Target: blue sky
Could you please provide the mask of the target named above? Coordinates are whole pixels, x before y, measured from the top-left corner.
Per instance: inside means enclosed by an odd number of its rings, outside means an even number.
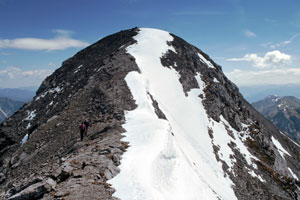
[[[61,65],[61,63],[81,49],[107,35],[136,26],[156,28],[168,31],[175,34],[196,46],[205,52],[222,67],[227,76],[239,86],[244,86],[282,84],[300,84],[300,1],[294,0],[253,0],[249,1],[235,0],[192,0],[188,1],[152,0],[56,0],[0,0],[0,87],[19,87],[39,85],[43,79]]]

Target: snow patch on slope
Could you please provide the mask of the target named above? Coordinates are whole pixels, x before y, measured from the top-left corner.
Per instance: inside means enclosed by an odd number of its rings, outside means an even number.
[[[261,182],[265,183],[266,182],[262,177],[258,175],[252,170],[251,169],[248,173],[253,177],[258,178]]]
[[[244,137],[241,136],[241,134],[239,134],[239,132],[232,128],[229,123],[225,120],[223,116],[220,117],[220,118],[222,122],[223,122],[225,127],[227,127],[228,131],[230,131],[233,136],[234,140],[231,140],[231,142],[235,143],[236,147],[235,148],[239,150],[239,152],[243,155],[246,160],[248,164],[249,165],[255,167],[253,168],[257,168],[256,164],[252,162],[254,161],[251,160],[258,160],[258,158],[257,158],[251,154],[248,150],[248,149],[243,142],[244,141],[247,139],[247,135],[244,135]]]
[[[27,129],[29,129],[31,127],[31,123],[29,122],[26,128]]]
[[[57,87],[50,89],[49,90],[44,92],[44,93],[39,95],[39,96],[36,97],[35,101],[40,100],[38,99],[43,98],[49,94],[55,93],[59,93],[64,89],[62,87],[58,86]]]
[[[273,143],[276,147],[277,148],[279,153],[280,153],[281,157],[284,158],[284,154],[286,154],[290,156],[291,156],[282,146],[279,141],[272,136],[271,138]]]
[[[21,142],[21,145],[25,144],[28,140],[29,139],[29,135],[27,133],[23,138]]]
[[[34,111],[27,111],[28,113],[28,115],[24,120],[30,121],[34,119],[36,115],[36,110],[32,110]]]
[[[214,76],[213,80],[214,82],[219,83],[220,83]]]
[[[290,172],[294,179],[295,178],[297,180],[299,180],[295,173],[288,167],[289,172]]]
[[[84,65],[79,65],[74,72],[75,75],[83,66]]]
[[[234,165],[236,161],[233,150],[234,149],[238,150],[243,156],[247,162],[247,164],[255,169],[257,169],[257,165],[252,161],[259,160],[249,152],[243,141],[245,141],[248,136],[248,135],[243,134],[243,138],[240,133],[231,127],[229,123],[227,121],[223,116],[220,116],[220,122],[216,122],[211,119],[210,124],[208,128],[213,131],[213,136],[212,143],[219,148],[218,154],[221,160],[223,160],[228,166],[230,171],[234,173],[234,171],[232,171]],[[257,178],[262,182],[266,181],[260,176],[255,173],[252,169],[246,166],[244,167],[248,169],[248,172],[252,177]],[[246,128],[248,128],[248,126],[244,125],[242,125]],[[226,133],[229,132],[230,134]]]
[[[198,53],[198,55],[200,59],[201,62],[205,64],[210,68],[215,68],[213,64],[205,58],[202,54]]]

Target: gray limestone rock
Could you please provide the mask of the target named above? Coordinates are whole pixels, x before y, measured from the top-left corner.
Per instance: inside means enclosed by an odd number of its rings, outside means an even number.
[[[134,58],[126,52],[126,47],[135,43],[134,37],[139,30],[135,28],[114,34],[103,39],[88,47],[62,63],[61,67],[44,80],[33,100],[25,105],[17,112],[0,125],[0,199],[109,199],[113,199],[114,189],[106,181],[117,175],[120,171],[118,167],[122,161],[122,155],[130,145],[121,140],[125,131],[122,126],[125,122],[124,111],[136,109],[136,104],[124,79],[129,72],[139,70]],[[161,58],[161,63],[166,67],[173,68],[179,72],[183,90],[187,96],[191,89],[200,87],[195,78],[195,74],[200,74],[205,86],[203,95],[199,96],[202,100],[208,116],[217,121],[223,116],[233,128],[242,135],[249,135],[245,143],[251,153],[257,157],[255,161],[257,167],[249,166],[244,157],[233,142],[227,145],[233,150],[236,162],[231,173],[225,162],[220,159],[218,146],[213,146],[216,159],[222,163],[224,174],[230,178],[234,184],[233,188],[238,199],[300,199],[299,192],[300,182],[294,178],[290,172],[289,168],[300,178],[300,171],[299,164],[300,158],[299,147],[278,131],[275,127],[244,100],[238,89],[223,73],[221,67],[212,61],[209,57],[200,50],[173,34],[174,40],[170,43],[175,49],[177,53],[170,51]],[[91,125],[86,136],[80,142],[79,125],[84,119],[89,119]],[[152,95],[148,93],[158,118],[167,120],[158,103]],[[278,148],[272,143],[272,137],[276,138],[291,156],[281,157]],[[213,69],[200,61],[198,54],[202,55],[213,64]],[[248,170],[254,170],[265,182],[248,174]],[[29,135],[29,140],[21,146],[21,142],[25,135]],[[208,129],[207,134],[213,139],[215,133]],[[228,135],[234,137],[228,128]]]

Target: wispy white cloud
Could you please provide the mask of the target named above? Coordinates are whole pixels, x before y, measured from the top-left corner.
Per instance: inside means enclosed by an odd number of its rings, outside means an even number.
[[[234,71],[227,73],[226,74],[229,79],[239,86],[251,86],[268,85],[272,85],[293,84],[300,84],[300,69],[298,68],[282,68],[280,69],[259,70],[257,71],[248,71],[236,69]]]
[[[274,49],[278,48],[283,47],[292,43],[299,35],[298,33],[294,35],[289,39],[281,42],[275,43],[270,43],[272,42],[266,43],[261,44],[261,46],[265,47],[266,48]]]
[[[281,67],[287,64],[290,64],[292,60],[290,55],[283,53],[277,50],[273,50],[275,51],[267,52],[264,56],[260,56],[256,54],[246,54],[244,57],[240,58],[236,58],[226,59],[229,61],[245,61],[250,62],[252,63],[254,67],[261,68],[266,68],[273,67],[271,68]]]
[[[11,87],[15,88],[19,87],[36,86],[40,85],[43,80],[49,75],[53,72],[53,70],[45,69],[25,70],[22,69],[18,67],[14,67],[13,66],[0,70],[0,83],[1,87],[7,87],[11,88]]]
[[[276,50],[265,53],[262,57],[257,54],[247,54],[241,58],[236,58],[226,59],[229,61],[243,61],[250,62],[254,68],[246,70],[236,69],[231,72],[227,72],[226,74],[230,80],[231,80],[239,86],[248,86],[271,85],[296,84],[300,84],[300,68],[296,68],[288,67],[288,64],[292,64],[292,56],[281,52]]]
[[[256,37],[256,34],[248,29],[247,29],[243,31],[244,35],[247,37],[252,38]]]
[[[0,39],[0,49],[3,48],[10,48],[28,50],[46,50],[50,51],[55,50],[63,50],[69,48],[82,48],[87,46],[90,45],[86,42],[74,39],[70,37],[71,31],[63,30],[54,30],[54,31],[57,35],[57,37],[51,39],[29,38],[4,39]]]

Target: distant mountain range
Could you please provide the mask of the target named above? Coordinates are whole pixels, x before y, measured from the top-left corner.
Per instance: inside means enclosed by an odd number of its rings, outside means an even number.
[[[0,88],[0,123],[5,119],[10,116],[21,107],[24,103],[32,100],[32,99],[35,95],[37,88],[35,87],[29,87],[25,88]]]
[[[251,104],[268,119],[275,125],[280,129],[285,132],[296,142],[300,143],[300,100],[295,97],[291,96],[286,96],[282,97],[273,95],[271,95],[262,100],[261,100]]]
[[[9,117],[16,111],[25,103],[20,101],[16,101],[6,98],[1,98],[0,96],[0,123],[5,119],[8,117]]]
[[[293,84],[287,84],[285,85],[276,85],[256,86],[243,86],[239,87],[239,89],[242,94],[247,101],[251,103],[258,101],[266,97],[266,94],[275,94],[279,96],[294,96],[298,98],[300,98],[300,85]]]
[[[12,100],[17,101],[27,102],[31,100],[35,96],[36,90],[37,89],[31,88],[23,88],[25,89],[17,88],[0,88],[0,97],[4,98],[8,98]]]

